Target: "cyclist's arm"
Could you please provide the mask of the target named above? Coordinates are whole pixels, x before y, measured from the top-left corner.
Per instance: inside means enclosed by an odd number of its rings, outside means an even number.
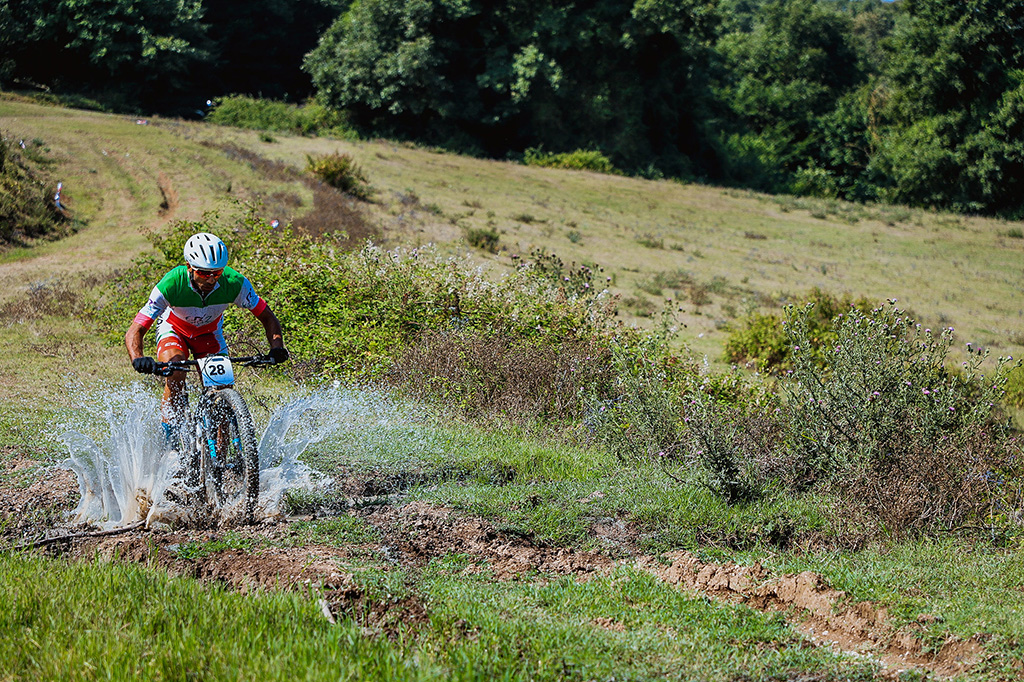
[[[125,342],[131,361],[143,356],[143,337],[154,322],[164,311],[169,304],[159,287],[153,289],[147,302],[136,315],[125,335]]]
[[[143,357],[143,338],[148,328],[138,323],[133,321],[125,335],[125,341],[130,360],[134,360]]]
[[[279,321],[269,306],[264,304],[258,312],[253,312],[257,318],[262,324],[265,330],[267,338],[270,348],[283,348],[284,346],[282,329]]]

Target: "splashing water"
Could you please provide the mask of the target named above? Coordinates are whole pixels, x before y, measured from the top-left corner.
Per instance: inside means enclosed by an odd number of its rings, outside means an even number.
[[[77,474],[81,498],[71,516],[74,523],[92,523],[105,528],[117,528],[144,520],[148,525],[187,522],[193,513],[180,502],[180,495],[168,494],[178,488],[182,463],[175,452],[165,452],[164,438],[159,421],[159,400],[148,387],[136,382],[126,387],[105,390],[78,399],[74,426],[63,427],[56,435],[68,448],[70,455],[63,465]],[[260,492],[256,518],[281,516],[281,503],[287,491],[299,489],[311,490],[331,482],[298,459],[308,447],[346,429],[365,428],[368,424],[387,420],[390,410],[378,394],[336,384],[331,387],[288,396],[273,412],[259,442]],[[93,424],[93,437],[80,431],[88,425]]]

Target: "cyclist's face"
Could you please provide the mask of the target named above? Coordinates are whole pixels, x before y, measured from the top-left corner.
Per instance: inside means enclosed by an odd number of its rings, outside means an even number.
[[[216,284],[223,272],[223,268],[215,270],[206,270],[193,267],[190,264],[188,267],[194,283],[197,288],[204,292],[210,292]]]

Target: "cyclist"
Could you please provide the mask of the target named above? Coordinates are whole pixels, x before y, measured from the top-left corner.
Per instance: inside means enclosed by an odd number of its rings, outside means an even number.
[[[172,269],[154,287],[147,302],[135,317],[125,336],[127,349],[135,371],[145,374],[155,373],[157,361],[163,362],[187,360],[190,352],[198,359],[215,354],[227,354],[228,349],[222,332],[223,312],[233,304],[250,310],[263,325],[270,348],[269,355],[277,363],[287,361],[288,353],[284,346],[280,323],[266,302],[257,295],[249,280],[228,266],[228,250],[223,241],[211,233],[196,233],[188,239],[184,248],[185,264]],[[184,371],[177,371],[167,378],[162,401],[161,420],[169,448],[176,448],[178,427],[183,421],[188,406]],[[157,339],[157,359],[143,355],[143,337],[155,322]]]

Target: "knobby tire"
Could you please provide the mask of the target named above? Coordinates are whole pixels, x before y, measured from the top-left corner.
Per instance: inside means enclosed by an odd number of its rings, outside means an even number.
[[[242,397],[234,389],[224,388],[203,395],[196,410],[196,419],[193,430],[196,437],[186,462],[187,482],[192,487],[201,486],[205,494],[212,494],[214,504],[222,505],[234,497],[244,496],[244,524],[253,522],[259,491],[259,469],[258,446],[255,429],[247,406]],[[222,441],[216,436],[220,424],[228,428],[227,437]],[[216,459],[212,458],[208,443],[211,438],[215,441]]]

